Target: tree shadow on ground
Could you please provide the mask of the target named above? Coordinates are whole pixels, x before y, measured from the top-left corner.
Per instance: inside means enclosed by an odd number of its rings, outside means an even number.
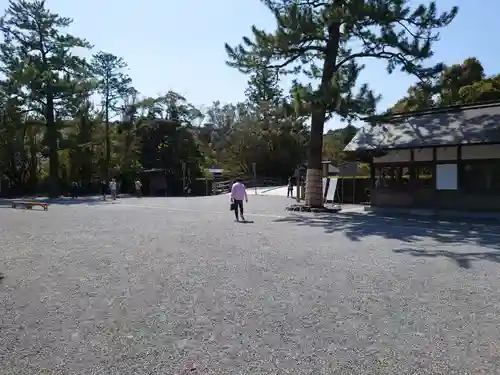
[[[486,260],[500,263],[500,226],[492,224],[468,223],[453,221],[445,221],[429,218],[402,217],[398,216],[390,217],[371,214],[337,213],[339,214],[303,214],[291,215],[285,218],[277,219],[276,222],[283,222],[294,223],[300,226],[323,228],[326,233],[343,232],[351,241],[360,241],[371,236],[376,236],[400,241],[410,246],[406,249],[395,249],[394,253],[403,253],[419,257],[445,257],[454,260],[460,267],[469,268],[471,260]],[[489,252],[474,252],[466,253],[450,250],[438,250],[436,246],[453,248],[454,245],[468,245],[466,244],[483,246],[493,250]],[[426,249],[427,245],[421,242],[430,239],[436,243],[431,250]]]
[[[409,248],[407,249],[393,249],[393,253],[408,254],[417,257],[426,257],[430,258],[445,257],[455,262],[459,267],[467,269],[471,268],[471,262],[476,261],[485,260],[500,263],[500,251],[484,252],[472,252],[464,253],[446,250],[440,250],[418,249]]]

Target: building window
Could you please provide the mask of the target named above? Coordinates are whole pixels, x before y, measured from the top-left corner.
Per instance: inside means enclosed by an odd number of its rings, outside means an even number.
[[[415,181],[414,186],[418,188],[434,188],[435,184],[435,178],[434,173],[435,169],[433,164],[415,164]]]
[[[375,187],[378,188],[406,189],[409,185],[410,175],[410,171],[409,167],[405,166],[384,166],[380,167],[375,167]]]
[[[500,165],[499,161],[476,161],[474,162],[467,162],[462,165],[462,171],[460,181],[460,188],[469,193],[488,193],[486,192],[496,193],[500,192]]]

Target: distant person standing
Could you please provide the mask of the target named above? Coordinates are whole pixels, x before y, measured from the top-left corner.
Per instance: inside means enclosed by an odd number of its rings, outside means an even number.
[[[235,216],[237,221],[239,221],[239,214],[244,222],[245,220],[244,216],[243,199],[248,204],[248,199],[245,186],[240,179],[236,179],[235,183],[232,185],[231,192],[231,199],[234,204],[234,210]]]
[[[105,180],[101,180],[100,184],[101,192],[104,201],[105,199],[106,201],[106,195],[108,190],[108,186]]]
[[[287,198],[288,197],[292,197],[293,199],[293,182],[292,177],[289,177],[288,182]]]
[[[71,185],[71,195],[73,199],[77,198],[78,196],[78,183],[75,181],[73,181]]]
[[[135,186],[136,194],[137,198],[141,198],[142,196],[142,184],[140,180],[138,179],[137,178],[135,182]]]
[[[110,191],[112,199],[115,200],[116,200],[117,194],[117,183],[115,178],[113,178],[110,183],[109,186]]]

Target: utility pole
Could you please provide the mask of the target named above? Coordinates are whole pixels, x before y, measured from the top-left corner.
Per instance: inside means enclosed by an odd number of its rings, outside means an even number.
[[[252,163],[253,173],[253,178],[254,182],[253,180],[254,185],[255,195],[257,195],[257,188],[256,183],[257,185],[256,170],[256,163],[254,162]]]

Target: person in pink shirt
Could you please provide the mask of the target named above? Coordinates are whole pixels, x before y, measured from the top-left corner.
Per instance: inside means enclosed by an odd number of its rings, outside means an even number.
[[[239,214],[240,214],[243,221],[245,222],[243,204],[243,200],[248,203],[248,199],[245,186],[240,179],[236,179],[235,183],[232,185],[231,192],[231,200],[234,204],[234,210],[235,216],[237,221],[239,221]],[[238,212],[239,209],[239,213]]]

